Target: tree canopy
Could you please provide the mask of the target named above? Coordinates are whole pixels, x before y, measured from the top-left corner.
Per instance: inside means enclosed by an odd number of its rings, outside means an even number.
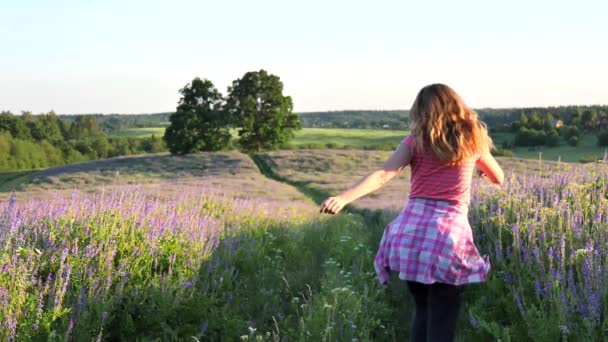
[[[181,96],[176,112],[170,116],[170,125],[165,131],[164,139],[171,152],[175,154],[183,154],[201,151],[211,151],[224,149],[229,145],[230,137],[229,125],[230,121],[227,113],[222,110],[223,102],[222,96],[214,86],[212,82],[206,79],[194,78],[192,82],[180,90]]]
[[[99,127],[94,115],[82,115],[74,116],[68,121],[63,120],[53,112],[37,115],[25,112],[20,115],[14,115],[9,112],[1,112],[0,117],[0,171],[36,169],[89,160],[145,152],[158,152],[166,150],[161,139],[153,136],[144,138],[122,137],[108,137]]]
[[[247,72],[242,78],[235,80],[229,90],[226,106],[226,110],[234,120],[234,125],[238,128],[239,144],[244,150],[255,151],[261,151],[265,149],[275,149],[286,143],[294,135],[295,131],[301,129],[302,125],[298,115],[293,112],[293,105],[291,97],[283,95],[283,84],[278,76],[273,75],[264,70],[253,72]]]

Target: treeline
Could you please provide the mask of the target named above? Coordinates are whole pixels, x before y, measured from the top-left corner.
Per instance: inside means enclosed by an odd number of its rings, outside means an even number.
[[[597,135],[597,144],[600,146],[608,146],[608,107],[598,107],[580,107],[572,108],[568,111],[562,111],[554,113],[547,110],[541,111],[535,110],[527,112],[521,111],[518,118],[507,125],[500,126],[493,129],[496,131],[509,131],[515,134],[514,140],[508,144],[515,146],[546,146],[553,147],[559,145],[562,141],[572,146],[577,146],[580,140],[580,135],[583,133]]]
[[[409,110],[347,110],[345,111],[310,112],[299,113],[303,126],[307,128],[343,128],[378,129],[383,128],[400,130],[409,128]],[[589,112],[588,116],[600,118],[608,111],[608,106],[570,106],[548,107],[508,108],[499,109],[487,108],[475,109],[479,116],[490,128],[500,130],[510,126],[513,122],[519,120],[522,113],[530,115],[534,112],[536,116],[543,117],[550,113],[554,119],[568,120],[573,117],[582,117],[584,112]]]
[[[597,105],[591,106],[565,106],[543,107],[510,108],[500,109],[493,109],[485,108],[476,110],[480,116],[488,126],[493,128],[506,127],[510,126],[513,122],[520,120],[522,113],[530,117],[534,112],[536,116],[543,118],[549,113],[555,119],[564,121],[568,121],[574,117],[582,117],[584,112],[590,112],[587,115],[599,117],[608,112],[608,106]]]
[[[303,126],[307,128],[347,128],[370,129],[385,129],[404,130],[409,128],[409,110],[345,110],[343,111],[311,112],[298,113]],[[529,116],[533,113],[540,117],[545,117],[547,113],[552,115],[554,119],[566,121],[571,117],[578,116],[587,111],[599,118],[608,111],[608,106],[562,106],[555,107],[505,108],[501,109],[483,108],[476,110],[482,120],[491,128],[495,130],[504,130],[509,128],[514,121],[518,121],[523,113]],[[159,127],[165,127],[169,125],[170,117],[173,113],[156,113],[152,114],[92,114],[96,119],[101,130],[111,135],[121,130],[132,128]],[[67,121],[74,121],[77,115],[59,115],[60,119]]]
[[[53,112],[37,115],[25,112],[20,115],[14,115],[9,112],[0,112],[0,171],[11,171],[43,168],[72,163],[124,155],[165,151],[166,147],[161,137],[138,138],[126,137],[110,137],[102,131],[94,115],[81,115],[73,116],[71,120],[63,120]]]
[[[313,112],[299,113],[299,115],[304,127],[311,128],[345,128],[354,129],[383,129],[405,130],[409,128],[409,111],[403,110],[396,110],[392,111],[388,110],[383,111],[379,110],[375,111],[371,110],[348,110],[346,111]]]
[[[87,114],[91,116],[94,116],[101,130],[110,135],[112,135],[124,129],[137,128],[160,127],[169,126],[169,119],[172,113],[167,113],[139,114]],[[64,121],[73,122],[78,115],[59,115],[59,118]]]

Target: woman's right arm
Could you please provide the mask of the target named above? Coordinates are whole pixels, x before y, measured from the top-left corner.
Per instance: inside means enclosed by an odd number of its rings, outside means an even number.
[[[504,180],[504,175],[503,171],[495,159],[490,152],[487,152],[478,159],[476,163],[479,168],[493,183],[498,184],[502,184]]]

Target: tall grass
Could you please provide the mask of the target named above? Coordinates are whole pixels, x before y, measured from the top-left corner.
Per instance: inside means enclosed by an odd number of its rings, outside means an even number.
[[[373,234],[360,220],[345,216],[328,221],[303,222],[299,214],[299,204],[278,207],[275,203],[230,199],[192,191],[172,200],[161,200],[158,196],[141,194],[135,188],[122,192],[106,193],[91,197],[76,193],[71,197],[19,204],[13,199],[1,208],[0,291],[0,340],[125,340],[148,339],[173,340],[232,340],[249,337],[278,339],[285,336],[313,340],[332,340],[345,334],[360,339],[391,336],[396,332],[384,329],[382,323],[391,316],[381,299],[383,293],[374,282],[371,260],[373,250],[370,241]]]
[[[510,179],[504,190],[478,195],[473,205],[472,216],[481,248],[491,256],[495,267],[487,284],[478,288],[469,313],[474,330],[482,335],[505,341],[556,341],[560,340],[585,341],[596,341],[604,338],[608,322],[607,290],[608,274],[605,270],[608,264],[608,169],[599,168],[581,168],[544,177],[538,175]]]

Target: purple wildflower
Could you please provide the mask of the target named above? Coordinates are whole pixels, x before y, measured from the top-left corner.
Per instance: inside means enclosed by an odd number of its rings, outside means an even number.
[[[521,300],[521,298],[517,291],[514,291],[513,294],[514,298],[516,302],[516,304],[519,310],[523,318],[524,316],[524,309]]]
[[[474,330],[475,328],[475,330],[479,329],[479,323],[475,318],[471,316],[470,319],[470,323]]]
[[[540,281],[536,280],[534,283],[535,291],[537,294],[538,295],[542,297],[543,295],[543,291],[540,284]]]

